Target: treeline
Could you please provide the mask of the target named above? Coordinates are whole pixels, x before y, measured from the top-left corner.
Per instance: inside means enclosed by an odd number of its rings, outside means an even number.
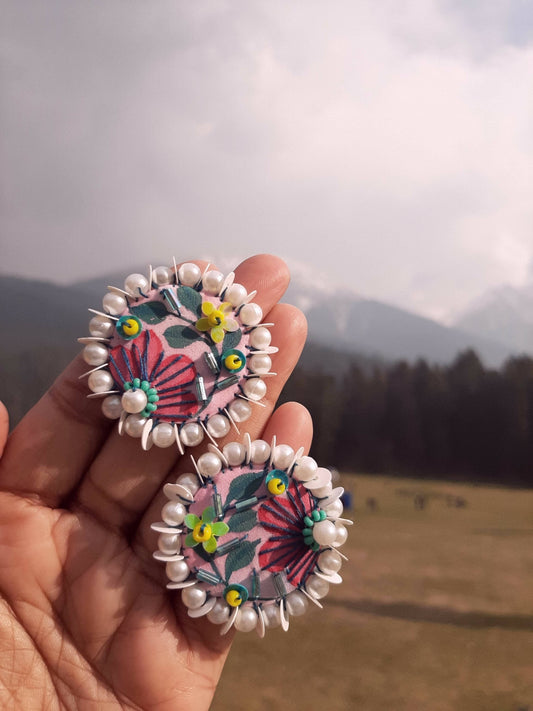
[[[364,367],[354,361],[341,378],[323,372],[311,371],[302,366],[297,369],[284,390],[282,401],[295,400],[306,405],[312,414],[315,428],[313,454],[320,462],[349,471],[384,472],[415,476],[474,480],[533,486],[533,359],[524,356],[512,358],[499,370],[485,369],[475,352],[470,350],[459,355],[450,366],[434,366],[421,360],[414,364],[399,362],[390,366]]]

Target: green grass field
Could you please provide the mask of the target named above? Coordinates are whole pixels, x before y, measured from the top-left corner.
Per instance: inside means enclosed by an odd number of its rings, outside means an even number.
[[[292,619],[290,631],[270,630],[262,641],[254,634],[238,634],[212,706],[212,711],[325,710],[401,711],[533,711],[533,491],[529,491],[358,475],[344,477],[343,485],[355,494],[355,522],[344,550],[351,560],[343,566],[344,583],[330,591],[322,611],[315,607],[302,618]],[[415,511],[412,493],[427,493],[426,508]],[[465,498],[466,508],[448,507],[446,495]],[[371,511],[365,503],[372,496],[377,502],[377,511]]]

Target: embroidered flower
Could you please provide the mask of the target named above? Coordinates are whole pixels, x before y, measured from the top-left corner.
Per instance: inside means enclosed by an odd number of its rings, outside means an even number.
[[[217,307],[210,302],[202,302],[202,313],[205,315],[196,322],[196,328],[202,332],[209,331],[212,341],[218,343],[223,340],[226,331],[231,332],[238,330],[239,326],[236,320],[226,316],[226,313],[232,309],[232,305],[227,302],[223,302]]]
[[[284,571],[290,583],[296,586],[302,584],[313,570],[319,553],[308,545],[304,532],[308,528],[306,518],[312,517],[312,513],[316,506],[313,498],[307,489],[292,479],[285,493],[272,497],[259,508],[258,519],[264,528],[271,532],[269,539],[262,546],[259,552],[259,563],[261,568],[276,572]]]
[[[185,516],[185,525],[192,531],[186,535],[185,546],[194,547],[201,543],[204,550],[209,553],[214,553],[217,548],[217,542],[216,537],[226,534],[229,530],[229,526],[225,522],[215,521],[215,512],[213,507],[209,506],[204,509],[200,518],[195,514],[190,513]]]
[[[158,420],[181,423],[198,410],[198,402],[194,389],[196,370],[191,359],[182,354],[166,354],[159,338],[155,333],[147,330],[125,345],[118,345],[110,349],[109,360],[109,369],[114,380],[123,389],[122,406],[127,412],[134,413],[138,412],[144,417],[157,417]]]

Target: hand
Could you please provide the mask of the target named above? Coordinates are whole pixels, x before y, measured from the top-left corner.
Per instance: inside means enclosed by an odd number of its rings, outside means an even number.
[[[116,424],[105,420],[95,400],[86,400],[86,383],[77,379],[88,367],[78,356],[7,439],[7,412],[0,406],[0,542],[0,682],[0,707],[4,709],[125,709],[199,711],[208,709],[233,636],[220,637],[219,628],[205,619],[189,619],[178,592],[165,590],[164,566],[151,557],[158,538],[149,525],[160,518],[162,484],[191,469],[189,453],[197,457],[202,447],[186,452],[182,458],[172,449],[141,450],[139,441],[117,435]],[[273,343],[281,349],[274,362],[278,376],[269,379],[265,408],[257,407],[246,428],[253,439],[273,437],[296,448],[310,445],[312,426],[306,409],[292,402],[271,414],[277,397],[297,361],[306,338],[305,316],[292,306],[277,303],[288,285],[288,271],[280,259],[263,255],[245,261],[236,269],[236,281],[259,291],[255,300],[262,306],[267,321],[274,322]]]

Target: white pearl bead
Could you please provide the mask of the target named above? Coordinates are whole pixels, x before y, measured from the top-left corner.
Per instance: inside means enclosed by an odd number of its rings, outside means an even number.
[[[337,531],[336,537],[334,541],[335,546],[339,547],[343,545],[346,541],[348,536],[348,532],[345,526],[340,523],[335,524]]]
[[[252,413],[252,408],[251,404],[241,399],[236,399],[229,405],[228,409],[229,413],[234,421],[239,423],[245,421],[249,419]]]
[[[271,358],[267,355],[255,355],[250,358],[249,362],[249,366],[252,372],[262,374],[270,372],[272,365]]]
[[[329,518],[337,518],[342,515],[343,511],[343,505],[341,499],[337,499],[325,509],[326,512]]]
[[[173,283],[174,277],[174,270],[167,266],[159,266],[153,270],[152,276],[152,280],[159,286],[161,286]]]
[[[275,628],[279,626],[281,622],[280,611],[279,606],[275,603],[271,604],[267,604],[262,607],[262,611],[266,627],[269,628]]]
[[[259,378],[253,378],[246,380],[243,389],[245,396],[251,399],[257,401],[262,399],[266,394],[267,388],[265,382]]]
[[[114,331],[114,324],[111,320],[99,315],[95,315],[89,322],[89,331],[91,336],[98,337],[108,338],[112,336]]]
[[[130,414],[126,419],[124,423],[124,429],[127,434],[132,437],[136,438],[140,438],[142,435],[144,427],[146,423],[147,419],[139,414]],[[121,407],[122,409],[122,402]]]
[[[103,298],[103,307],[106,312],[112,315],[117,316],[122,314],[127,307],[127,302],[125,297],[115,292],[108,292]]]
[[[203,277],[202,282],[204,291],[209,294],[217,295],[219,292],[224,280],[224,276],[221,272],[214,270],[209,270]]]
[[[314,540],[320,545],[330,545],[335,541],[337,534],[337,530],[334,523],[328,520],[324,520],[314,524],[312,531]]]
[[[184,520],[187,513],[187,509],[181,502],[175,501],[169,501],[164,506],[162,510],[162,518],[164,522],[171,526],[179,526]]]
[[[125,279],[124,286],[125,291],[129,294],[134,297],[139,297],[141,294],[141,292],[147,295],[150,288],[147,278],[141,274],[135,273],[130,275]]]
[[[326,497],[330,495],[332,491],[332,485],[333,484],[329,483],[321,487],[317,488],[313,488],[313,495],[318,498],[321,499]]]
[[[283,444],[275,446],[273,456],[273,463],[276,468],[283,469],[287,469],[290,465],[294,457],[294,450],[289,445]]]
[[[312,457],[304,456],[299,459],[296,463],[293,472],[293,477],[300,481],[307,481],[313,478],[318,467],[317,463]]]
[[[183,589],[181,594],[182,600],[186,607],[190,609],[197,609],[203,605],[206,599],[206,592],[200,588],[195,585],[195,586],[188,587]]]
[[[239,313],[239,317],[244,325],[254,326],[260,323],[263,317],[263,312],[261,308],[258,304],[254,303],[249,303],[244,305],[241,309]]]
[[[120,396],[116,395],[112,395],[105,398],[102,403],[101,409],[104,416],[110,419],[118,419],[122,412],[122,407],[121,400]]]
[[[83,358],[88,365],[95,366],[103,365],[108,359],[108,350],[105,345],[98,342],[91,342],[86,345],[83,351]]]
[[[266,327],[262,326],[253,330],[250,335],[250,342],[253,347],[262,350],[266,348],[270,345],[272,337],[271,333]]]
[[[199,488],[200,484],[197,475],[192,473],[186,473],[177,478],[175,483],[184,486],[194,495]]]
[[[286,596],[286,603],[289,614],[296,617],[303,615],[306,611],[308,607],[308,600],[304,594],[298,590],[294,590]]]
[[[305,584],[306,591],[313,597],[316,599],[320,599],[324,597],[328,594],[329,590],[329,583],[325,580],[315,575],[310,575]]]
[[[196,285],[199,281],[201,276],[201,272],[200,268],[196,265],[192,263],[185,263],[179,268],[178,273],[179,280],[181,284],[192,287]]]
[[[209,621],[214,624],[222,624],[228,620],[230,613],[230,608],[225,601],[219,598],[216,602],[214,606],[207,615]]]
[[[91,391],[97,393],[109,391],[113,388],[114,381],[109,371],[105,370],[97,370],[90,374],[88,378],[88,386]]]
[[[162,449],[170,446],[176,442],[173,426],[169,423],[161,423],[152,429],[152,435],[154,444]]]
[[[251,607],[240,607],[239,609],[234,624],[235,628],[239,631],[244,632],[249,632],[256,628],[258,616],[255,610]]]
[[[196,446],[202,442],[204,438],[204,432],[201,426],[197,423],[191,423],[193,422],[185,424],[180,431],[180,437],[182,442],[185,446],[192,447]]]
[[[163,553],[169,555],[173,555],[177,553],[180,548],[180,534],[161,533],[158,538],[158,549]]]
[[[247,292],[244,286],[237,283],[235,283],[226,289],[224,296],[224,300],[230,303],[233,307],[237,307],[241,305],[247,296]]]
[[[190,571],[187,564],[183,559],[178,561],[171,561],[166,564],[166,572],[167,576],[171,581],[176,582],[181,582],[187,579],[189,575]]]
[[[318,558],[317,564],[321,572],[325,574],[332,574],[338,572],[342,566],[342,559],[339,553],[333,549],[328,549],[321,553]]]
[[[223,449],[223,453],[227,460],[230,466],[237,466],[243,463],[246,455],[246,451],[244,445],[236,442],[232,442],[225,445]]]
[[[255,464],[261,464],[265,462],[269,459],[270,455],[270,445],[266,441],[262,440],[256,440],[251,443],[251,461]]]
[[[203,476],[214,476],[222,469],[222,463],[220,458],[213,452],[207,452],[200,456],[197,462],[198,469]]]
[[[219,414],[215,414],[210,417],[207,423],[207,429],[210,435],[215,438],[221,438],[228,434],[231,426],[229,420],[224,416]]]
[[[146,393],[140,389],[136,389],[134,390],[127,390],[122,396],[122,406],[125,411],[134,414],[139,413],[145,408],[148,401]]]

